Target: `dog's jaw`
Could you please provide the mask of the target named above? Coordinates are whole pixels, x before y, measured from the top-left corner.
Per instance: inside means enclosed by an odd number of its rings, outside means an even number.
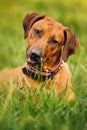
[[[53,71],[50,71],[46,70],[48,71],[41,70],[33,66],[29,65],[29,64],[22,68],[23,73],[29,77],[31,77],[36,80],[41,82],[45,81],[49,79],[53,79],[53,77],[54,77],[56,73],[59,73],[57,72],[61,69],[63,61],[62,62],[62,58],[60,58],[60,60],[56,67]]]
[[[30,66],[26,65],[26,66],[22,68],[23,73],[29,77],[30,77],[40,82],[46,81],[46,80],[50,78],[50,71],[49,73],[45,71],[41,71],[32,66]]]

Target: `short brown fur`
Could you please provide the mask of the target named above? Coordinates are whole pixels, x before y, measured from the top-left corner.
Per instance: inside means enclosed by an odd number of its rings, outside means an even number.
[[[71,74],[67,64],[66,62],[71,54],[74,54],[77,49],[78,45],[78,41],[75,35],[71,32],[69,28],[64,26],[60,23],[50,18],[46,15],[35,13],[31,13],[26,15],[23,21],[24,34],[24,38],[27,38],[28,45],[27,46],[28,48],[26,53],[27,57],[27,62],[31,62],[30,56],[32,52],[32,50],[36,50],[35,49],[40,51],[42,55],[41,58],[41,60],[43,64],[42,66],[45,72],[47,70],[54,71],[61,57],[62,57],[62,59],[63,63],[61,68],[56,75],[54,75],[53,79],[43,82],[39,82],[36,80],[26,75],[22,72],[22,68],[28,66],[26,65],[15,69],[9,70],[4,70],[0,72],[0,84],[2,84],[7,90],[9,87],[9,86],[7,82],[11,79],[13,80],[14,84],[14,89],[15,89],[20,86],[20,89],[24,84],[28,84],[37,88],[39,88],[43,85],[42,84],[49,86],[47,88],[53,84],[54,90],[56,93],[57,94],[62,94],[62,93],[66,87],[67,86],[66,92],[68,96],[68,100],[70,100],[74,98],[74,94],[72,88],[71,78]],[[40,31],[39,33],[41,34],[36,34],[35,31],[35,29],[39,30]]]

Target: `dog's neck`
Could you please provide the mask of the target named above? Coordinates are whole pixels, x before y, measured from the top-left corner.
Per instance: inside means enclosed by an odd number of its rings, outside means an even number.
[[[38,81],[39,82],[43,82],[44,81],[53,79],[54,76],[58,73],[62,66],[63,60],[62,62],[62,58],[61,57],[59,62],[53,71],[47,71],[49,72],[43,71],[38,71],[40,70],[34,71],[32,66],[31,68],[30,66],[30,68],[26,66],[22,68],[23,73],[29,77],[32,77],[33,79]]]

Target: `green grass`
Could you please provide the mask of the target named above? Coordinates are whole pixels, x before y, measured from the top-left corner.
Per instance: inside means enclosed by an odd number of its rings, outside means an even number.
[[[14,0],[2,0],[4,1],[0,1],[0,69],[7,68],[11,68],[19,66],[24,64],[25,62],[25,52],[27,44],[26,40],[23,39],[23,33],[22,22],[24,15],[28,12],[34,12],[45,13],[57,20],[61,22],[65,25],[70,27],[77,36],[79,40],[79,48],[76,54],[70,57],[68,63],[72,72],[73,78],[73,84],[74,88],[73,88],[77,98],[78,103],[72,101],[68,103],[66,101],[66,97],[62,98],[61,100],[58,96],[58,98],[55,97],[53,91],[49,93],[44,92],[44,90],[39,91],[35,90],[31,94],[24,96],[24,94],[22,90],[18,90],[16,93],[12,93],[12,88],[13,84],[14,83],[10,82],[10,87],[9,91],[3,91],[3,93],[0,93],[0,130],[55,130],[87,130],[87,1],[85,0],[84,1],[80,0],[66,0],[68,1],[62,0],[61,1],[55,0],[27,0],[23,1],[19,0],[12,1]],[[37,96],[38,94],[38,104],[35,103],[34,97]],[[26,85],[25,88],[27,87]]]

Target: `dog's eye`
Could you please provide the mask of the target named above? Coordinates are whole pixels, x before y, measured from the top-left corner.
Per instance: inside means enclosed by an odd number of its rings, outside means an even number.
[[[59,42],[57,40],[53,39],[51,41],[52,44],[57,44],[58,46]]]
[[[34,29],[34,31],[35,35],[40,36],[41,31],[37,29]]]

